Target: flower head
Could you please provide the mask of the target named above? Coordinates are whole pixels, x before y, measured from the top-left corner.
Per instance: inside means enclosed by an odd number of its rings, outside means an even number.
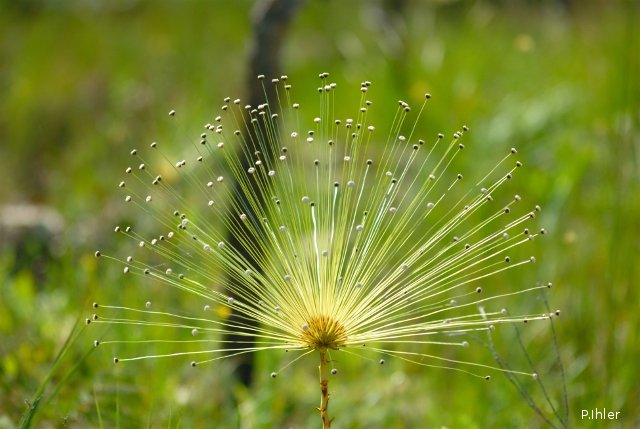
[[[321,77],[319,113],[307,122],[285,76],[263,84],[275,86],[277,97],[256,106],[243,105],[240,99],[225,98],[220,113],[193,142],[191,156],[173,159],[155,142],[148,148],[163,164],[154,167],[145,160],[151,155],[132,150],[132,163],[120,185],[124,202],[143,211],[152,227],[149,233],[144,226],[117,226],[116,231],[137,243],[136,254],[107,257],[123,263],[125,273],[144,275],[164,285],[201,297],[204,311],[187,317],[147,307],[140,309],[95,304],[101,314],[94,322],[163,326],[189,332],[208,341],[190,340],[203,348],[181,351],[185,341],[175,341],[176,350],[163,354],[118,357],[117,361],[166,356],[190,355],[194,365],[240,354],[272,349],[321,354],[321,362],[330,363],[327,353],[338,351],[359,353],[366,349],[429,366],[450,367],[485,377],[487,373],[438,354],[438,347],[469,347],[465,334],[492,329],[497,325],[546,318],[540,314],[513,316],[493,304],[508,297],[547,286],[497,288],[486,280],[493,275],[534,262],[535,257],[511,258],[510,252],[545,232],[530,225],[540,207],[525,207],[519,196],[502,195],[499,191],[522,166],[512,148],[482,177],[471,181],[453,169],[464,148],[465,126],[447,138],[441,133],[430,139],[417,136],[415,130],[430,96],[413,112],[408,104],[400,100],[391,129],[380,132],[368,121],[370,82],[363,82],[359,91],[360,102],[352,117],[334,118],[337,88],[324,72]],[[423,351],[403,350],[404,342],[424,346]],[[175,179],[181,176],[192,192],[182,192]],[[231,332],[235,335],[230,345],[222,339]],[[180,116],[171,110],[170,122]]]

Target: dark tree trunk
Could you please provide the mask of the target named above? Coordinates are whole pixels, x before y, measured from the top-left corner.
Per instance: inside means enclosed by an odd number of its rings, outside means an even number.
[[[256,77],[261,74],[266,76],[264,81],[268,100],[273,100],[275,95],[274,87],[271,83],[271,79],[281,77],[281,53],[286,32],[293,18],[305,0],[257,0],[253,13],[253,38],[250,53],[247,81],[247,88],[248,104],[254,107],[267,101],[261,83]],[[246,386],[250,386],[253,380],[254,358],[253,352],[236,356],[236,365],[235,373],[239,381]],[[229,238],[229,244],[243,253],[246,260],[256,267],[258,266],[250,255],[246,252],[236,236],[232,235]],[[235,342],[235,346],[250,347],[251,345],[245,337],[229,334],[224,340]],[[246,141],[256,141],[256,136],[247,135]],[[272,111],[276,108],[275,103],[270,103]],[[236,189],[236,195],[240,195],[239,189]],[[231,314],[231,320],[238,316]],[[231,344],[230,348],[234,348],[234,343],[227,343]],[[253,131],[245,130],[247,134]]]

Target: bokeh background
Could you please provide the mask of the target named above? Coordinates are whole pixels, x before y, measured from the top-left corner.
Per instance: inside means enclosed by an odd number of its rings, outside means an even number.
[[[62,0],[2,0],[0,8],[0,428],[15,428],[24,414],[23,427],[198,427],[289,428],[318,427],[316,364],[298,365],[273,382],[269,377],[275,358],[266,354],[258,356],[255,381],[249,389],[233,381],[231,363],[223,362],[198,373],[170,359],[113,367],[109,350],[91,348],[97,332],[82,327],[95,297],[123,303],[144,300],[144,285],[122,277],[119,266],[97,263],[92,253],[98,248],[116,248],[111,225],[134,214],[124,212],[116,188],[129,148],[164,136],[161,124],[171,107],[180,112],[184,130],[198,130],[225,98],[246,95],[252,8],[252,1]],[[640,13],[637,1],[363,0],[306,0],[294,18],[282,44],[282,68],[294,83],[302,103],[315,105],[318,72],[328,71],[341,88],[357,88],[361,80],[372,80],[373,116],[381,128],[391,120],[398,97],[416,103],[427,90],[435,96],[420,130],[425,133],[450,132],[465,123],[473,129],[466,139],[476,151],[466,167],[470,176],[483,172],[485,156],[495,158],[512,146],[518,146],[527,167],[519,192],[545,207],[541,221],[550,233],[540,248],[538,264],[508,281],[554,281],[549,303],[563,312],[555,327],[566,378],[571,420],[575,427],[640,427],[640,342],[636,339],[640,321],[639,262],[640,246]],[[426,369],[391,361],[383,370],[371,364],[348,361],[335,382],[331,409],[339,428],[435,428],[545,427],[505,378],[488,384],[452,371]],[[597,407],[621,412],[620,419],[604,423],[580,420],[580,410]],[[548,331],[528,340],[532,356],[554,355]],[[559,378],[549,388],[556,404],[560,404],[562,382]]]

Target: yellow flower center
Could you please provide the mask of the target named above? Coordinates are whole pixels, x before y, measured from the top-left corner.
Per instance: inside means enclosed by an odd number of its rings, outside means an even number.
[[[337,349],[345,345],[347,338],[346,332],[344,326],[338,321],[332,317],[322,315],[312,317],[303,327],[301,335],[301,341],[304,347],[312,349]]]

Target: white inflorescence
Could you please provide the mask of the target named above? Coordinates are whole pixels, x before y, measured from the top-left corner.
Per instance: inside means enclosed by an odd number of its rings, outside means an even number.
[[[503,324],[547,318],[543,315],[512,316],[491,302],[547,286],[495,288],[485,280],[492,275],[536,261],[534,257],[512,258],[508,252],[538,236],[530,225],[540,207],[524,208],[520,195],[510,196],[498,192],[520,167],[513,148],[483,177],[469,185],[452,166],[464,147],[461,142],[467,127],[453,133],[448,143],[442,133],[428,142],[415,136],[415,124],[425,109],[428,93],[413,119],[410,106],[401,100],[390,131],[380,133],[368,120],[370,81],[361,84],[360,104],[351,118],[334,118],[336,87],[323,72],[320,93],[320,112],[305,122],[286,77],[272,81],[278,97],[254,108],[226,97],[219,116],[194,141],[192,157],[170,159],[155,142],[147,149],[167,162],[158,168],[137,150],[131,151],[132,165],[120,187],[127,191],[125,201],[140,208],[157,227],[151,236],[134,228],[117,227],[115,231],[139,243],[139,256],[126,259],[107,255],[125,265],[125,272],[144,275],[173,288],[200,296],[206,313],[190,317],[155,310],[99,305],[100,317],[91,320],[100,323],[146,324],[184,330],[201,339],[204,348],[184,351],[178,347],[186,341],[176,341],[175,352],[116,358],[116,362],[161,356],[194,355],[193,366],[237,354],[272,349],[309,353],[315,350],[369,350],[425,365],[460,369],[461,362],[426,352],[426,344],[467,348],[470,343],[460,337]],[[170,178],[182,175],[196,199],[188,198]],[[425,347],[424,351],[402,351],[402,342]],[[242,339],[228,345],[219,340],[231,333]],[[101,345],[126,340],[100,340]],[[162,178],[168,168],[176,173]]]

